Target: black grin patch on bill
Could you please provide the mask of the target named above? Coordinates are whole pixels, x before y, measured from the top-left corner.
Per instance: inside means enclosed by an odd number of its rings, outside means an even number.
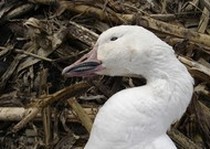
[[[99,65],[101,64],[97,62],[89,61],[91,62],[87,62],[81,63],[73,67],[68,71],[71,72],[78,72],[76,73],[81,72],[92,70],[98,66]]]

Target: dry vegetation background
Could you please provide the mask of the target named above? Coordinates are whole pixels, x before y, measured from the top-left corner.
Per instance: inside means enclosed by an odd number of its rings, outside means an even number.
[[[174,47],[178,58],[185,64],[196,81],[193,99],[187,111],[180,121],[176,122],[168,133],[175,142],[178,147],[182,149],[191,149],[210,148],[210,44],[210,37],[209,18],[210,4],[209,0],[100,0],[96,1],[92,0],[71,0],[67,1],[59,0],[2,0],[0,3],[0,148],[5,149],[11,149],[16,148],[23,149],[50,148],[59,149],[82,148],[87,140],[92,123],[99,107],[113,94],[121,89],[144,84],[146,80],[133,78],[119,77],[109,77],[103,76],[91,78],[74,78],[66,79],[61,74],[62,69],[76,60],[91,49],[101,32],[113,26],[121,24],[135,24],[143,26],[152,31],[162,39]]]

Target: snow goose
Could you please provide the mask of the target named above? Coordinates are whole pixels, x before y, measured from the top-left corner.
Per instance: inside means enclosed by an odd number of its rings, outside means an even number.
[[[92,51],[85,55],[75,63],[67,67],[62,71],[63,75],[68,77],[77,76],[89,76],[93,74],[115,76],[141,76],[145,77],[147,81],[146,85],[122,90],[111,97],[99,111],[95,119],[89,139],[84,149],[175,149],[176,147],[166,133],[172,123],[180,118],[186,110],[192,95],[194,82],[192,78],[184,65],[177,59],[171,46],[159,39],[156,35],[142,27],[138,26],[124,25],[111,28],[101,34]]]

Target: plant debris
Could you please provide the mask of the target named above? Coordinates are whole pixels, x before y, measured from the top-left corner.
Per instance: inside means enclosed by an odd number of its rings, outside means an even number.
[[[66,78],[61,75],[61,72],[64,67],[74,62],[92,48],[100,33],[113,26],[123,24],[133,24],[142,26],[150,30],[167,43],[173,46],[179,60],[186,65],[189,71],[195,80],[195,84],[194,95],[192,101],[183,117],[173,125],[171,130],[167,131],[169,135],[180,149],[193,149],[210,148],[210,53],[210,27],[209,23],[210,9],[210,2],[207,0],[188,0],[184,1],[178,0],[144,0],[140,1],[134,0],[130,1],[126,0],[101,0],[97,1],[87,0],[62,1],[50,0],[26,0],[22,1],[14,0],[1,0],[0,5],[0,99],[0,148],[53,148],[57,149],[62,148],[76,149],[83,148],[87,140],[95,116],[98,110],[106,101],[113,94],[122,89],[146,84],[145,79],[141,79],[125,77],[116,77],[98,76],[90,78]]]

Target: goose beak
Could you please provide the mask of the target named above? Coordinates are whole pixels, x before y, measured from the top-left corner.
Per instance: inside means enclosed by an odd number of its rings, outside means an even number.
[[[77,77],[86,76],[92,76],[96,74],[99,71],[103,69],[102,64],[102,62],[97,59],[97,49],[95,46],[90,52],[86,54],[74,63],[68,66],[63,69],[62,74],[63,75],[66,77],[70,77],[79,76]]]

